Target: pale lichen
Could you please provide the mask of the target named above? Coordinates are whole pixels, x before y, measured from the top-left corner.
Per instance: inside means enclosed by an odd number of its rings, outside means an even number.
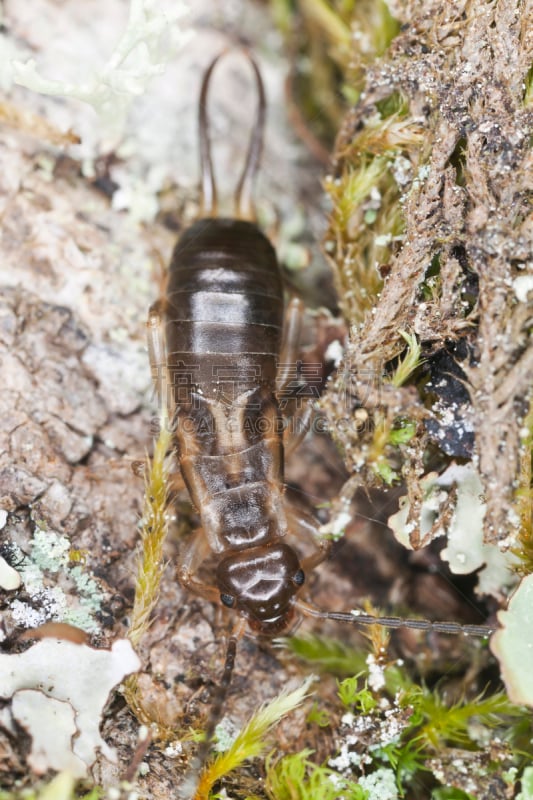
[[[101,122],[113,138],[122,133],[126,117],[134,98],[144,92],[149,82],[163,71],[166,63],[175,48],[183,46],[191,32],[178,27],[188,12],[188,6],[181,0],[165,10],[152,0],[130,0],[127,25],[115,48],[104,65],[98,69],[91,65],[78,64],[79,82],[61,79],[50,79],[41,75],[34,58],[24,60],[15,56],[16,51],[12,42],[2,33],[2,41],[4,46],[3,77],[4,87],[14,83],[41,94],[75,98],[91,105],[99,115]]]
[[[5,591],[12,591],[18,588],[21,584],[22,580],[19,572],[6,562],[6,560],[0,555],[0,587]]]
[[[53,531],[36,528],[30,543],[31,549],[29,555],[24,555],[16,545],[12,545],[13,552],[17,557],[18,565],[17,570],[25,590],[30,598],[29,602],[14,598],[10,605],[13,616],[19,625],[26,628],[36,627],[48,621],[67,622],[90,633],[100,632],[100,626],[97,616],[101,609],[104,598],[104,591],[87,568],[70,561],[71,542],[68,538]],[[76,588],[75,593],[67,592],[69,582]]]
[[[507,610],[499,612],[498,619],[502,627],[494,635],[491,641],[491,649],[499,660],[503,678],[510,698],[517,703],[533,706],[533,674],[531,668],[533,652],[533,575],[528,575],[523,579],[510,600]]]
[[[415,509],[414,518],[408,496],[400,498],[400,510],[387,520],[397,539],[406,547],[412,549],[411,537],[416,534],[425,546],[437,537],[446,537],[448,543],[441,552],[442,559],[448,562],[451,571],[458,575],[478,572],[478,593],[502,597],[515,581],[512,569],[517,560],[507,546],[505,552],[495,544],[485,544],[483,536],[483,522],[486,510],[481,479],[472,464],[461,465],[451,464],[442,474],[432,473],[425,475],[421,480],[423,495],[422,504]]]
[[[67,770],[76,777],[85,777],[96,758],[98,749],[109,760],[117,760],[114,750],[108,746],[99,731],[103,710],[112,689],[127,675],[139,669],[140,663],[128,640],[117,640],[109,650],[99,650],[69,641],[46,638],[20,654],[0,655],[0,697],[12,701],[11,714],[27,731],[33,740],[28,763],[36,773],[44,775],[49,769]],[[49,736],[52,728],[55,735]]]

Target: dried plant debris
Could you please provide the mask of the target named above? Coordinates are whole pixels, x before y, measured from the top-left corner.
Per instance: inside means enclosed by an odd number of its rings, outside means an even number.
[[[99,731],[103,710],[112,689],[127,675],[138,670],[141,664],[128,640],[116,640],[110,650],[97,649],[70,641],[47,638],[20,654],[0,655],[0,697],[11,701],[10,710],[12,718],[28,733],[32,740],[28,763],[34,773],[44,774],[50,770],[67,770],[78,778],[87,777],[89,769],[96,760],[98,750],[108,759],[115,760],[114,750],[102,739]],[[5,711],[0,724],[5,728],[6,718]]]
[[[457,458],[470,463],[480,479],[484,510],[482,524],[484,542],[508,549],[516,543],[520,513],[515,507],[521,492],[531,494],[521,462],[525,446],[522,432],[533,385],[532,293],[531,138],[533,115],[529,87],[533,45],[525,3],[467,0],[459,3],[407,0],[388,5],[403,27],[385,56],[370,65],[358,88],[360,99],[346,117],[336,143],[334,172],[325,183],[333,205],[324,247],[335,271],[339,300],[351,329],[343,363],[322,404],[351,474],[350,491],[360,484],[406,483],[412,547],[422,546],[427,531],[420,533],[428,474],[434,470],[441,475]],[[421,349],[418,367],[404,383],[393,380],[406,346],[405,333],[415,336]],[[454,497],[448,495],[448,518],[453,518]]]

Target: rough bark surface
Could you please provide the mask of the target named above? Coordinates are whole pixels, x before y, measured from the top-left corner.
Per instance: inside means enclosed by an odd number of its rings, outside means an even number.
[[[153,409],[144,328],[147,309],[159,294],[159,263],[167,264],[175,236],[196,214],[196,108],[200,76],[212,57],[238,35],[248,37],[259,53],[270,102],[262,185],[264,216],[274,208],[283,222],[300,201],[317,231],[322,212],[316,165],[295,142],[285,121],[283,81],[286,66],[264,5],[242,2],[194,3],[191,43],[132,109],[125,133],[112,151],[101,143],[95,115],[76,101],[49,99],[16,88],[11,103],[45,117],[49,124],[82,133],[82,150],[58,151],[36,117],[20,119],[6,104],[2,118],[12,121],[0,135],[0,208],[2,213],[0,331],[1,395],[0,497],[2,554],[13,557],[12,544],[34,565],[41,536],[52,545],[67,539],[71,558],[78,559],[96,587],[92,597],[78,595],[71,565],[49,555],[41,560],[42,584],[0,594],[2,639],[15,651],[19,633],[61,613],[75,615],[89,608],[94,644],[103,645],[125,634],[133,597],[138,523],[144,487],[130,467],[151,446]],[[472,321],[456,317],[459,242],[479,280],[479,360],[468,373],[479,426],[476,431],[481,470],[493,494],[490,501],[491,536],[502,530],[517,453],[520,401],[529,389],[531,349],[526,339],[526,304],[516,305],[508,280],[527,257],[528,235],[524,214],[528,113],[521,102],[521,88],[532,48],[525,4],[503,2],[453,4],[453,11],[429,0],[394,9],[407,28],[395,42],[390,57],[369,73],[365,101],[346,120],[338,151],[373,104],[396,89],[407,95],[431,148],[429,175],[408,200],[406,237],[376,311],[351,339],[345,365],[357,391],[358,373],[398,353],[398,329],[411,327],[430,342],[457,338]],[[184,594],[174,578],[178,535],[166,543],[167,566],[155,620],[139,649],[144,664],[139,683],[150,718],[176,733],[176,742],[155,742],[144,758],[149,770],[137,777],[141,796],[158,800],[174,795],[187,759],[176,744],[190,727],[200,728],[209,711],[212,689],[220,674],[223,625],[210,604]],[[309,593],[320,607],[351,608],[363,597],[410,607],[424,615],[478,622],[480,616],[452,590],[433,552],[408,556],[386,531],[386,518],[395,508],[395,491],[375,505],[362,492],[343,547],[318,577],[309,576]],[[111,49],[127,8],[118,0],[56,3],[52,0],[4,3],[8,37],[53,74],[63,69],[55,57],[78,60]],[[302,670],[289,655],[247,638],[239,648],[235,677],[225,709],[238,728],[262,702],[301,681]],[[243,79],[241,66],[230,66],[213,101],[213,129],[220,150],[221,185],[231,184],[254,98],[252,84]],[[295,495],[312,507],[331,500],[347,478],[341,460],[329,438],[319,435],[304,444],[287,466],[287,479]],[[138,742],[138,722],[117,694],[104,721],[101,733],[118,752],[117,766],[100,757],[91,777],[103,787],[115,786],[131,764]],[[397,650],[402,656],[417,651],[429,674],[462,670],[471,658],[461,642],[426,640],[411,631],[398,635]],[[315,749],[317,761],[331,755],[339,708],[331,703],[331,730],[306,725],[307,707],[282,724],[276,733],[279,750]],[[0,719],[0,789],[34,782],[27,765],[28,737],[5,726]],[[434,253],[437,239],[446,289],[436,308],[416,306],[416,290]],[[465,141],[465,185],[459,185],[449,159],[461,140]],[[243,796],[261,791],[256,765],[237,779]],[[82,163],[89,139],[96,149],[97,181],[84,177]],[[399,410],[416,405],[411,391],[401,389],[389,401]],[[154,222],[138,223],[147,195],[158,204]],[[335,680],[324,678],[318,690],[330,699],[335,693]],[[109,201],[118,191],[130,198],[123,213]],[[187,528],[191,508],[177,506],[177,514]],[[335,625],[314,626],[314,630],[339,635]],[[358,637],[351,627],[342,637],[347,643]],[[473,677],[472,692],[482,690]],[[328,282],[318,273],[319,288]]]
[[[274,45],[279,44],[264,7],[238,2],[221,10],[208,1],[196,4],[187,24],[192,34],[190,43],[132,107],[123,135],[111,144],[101,141],[96,114],[77,100],[49,98],[15,87],[1,110],[6,126],[0,135],[0,205],[2,220],[0,279],[0,362],[2,371],[0,472],[1,552],[16,568],[24,558],[33,570],[42,541],[48,548],[67,546],[67,560],[48,551],[39,563],[39,583],[30,585],[28,571],[19,590],[0,593],[2,638],[8,652],[18,649],[17,638],[25,630],[57,617],[88,626],[97,647],[126,634],[134,590],[139,519],[143,502],[143,481],[132,473],[132,461],[143,459],[157,430],[144,331],[148,308],[160,292],[162,268],[169,261],[177,230],[187,225],[198,212],[196,123],[200,81],[207,64],[224,48],[245,36],[259,51],[270,106],[258,204],[273,233],[277,216],[286,220],[300,203],[306,203],[307,217],[322,225],[314,164],[290,132],[283,106],[284,61],[270,45],[259,42],[266,30]],[[182,593],[173,570],[179,541],[174,531],[166,548],[168,563],[155,622],[140,647],[144,670],[139,679],[145,707],[156,721],[180,737],[191,727],[201,728],[221,666],[224,629],[210,605]],[[36,3],[5,3],[7,45],[19,48],[14,57],[34,56],[45,75],[61,80],[75,79],[76,68],[86,60],[81,76],[109,54],[126,23],[127,4],[122,2],[56,3],[42,0]],[[216,169],[221,195],[231,194],[256,103],[254,84],[248,77],[245,60],[229,59],[217,75],[210,98]],[[238,727],[262,701],[270,699],[291,680],[271,652],[244,641],[227,710]],[[100,757],[92,775],[98,785],[116,785],[134,756],[139,724],[118,696],[103,727],[103,734],[119,754],[117,766]],[[30,738],[0,725],[0,787],[34,783],[26,761]],[[163,798],[175,793],[184,761],[162,743],[148,757],[151,772],[141,780],[143,797]],[[73,580],[73,562],[94,582],[90,611]],[[55,148],[65,140],[57,128],[81,134],[80,148]],[[147,200],[156,202],[157,220],[140,224]],[[88,154],[95,158],[96,177],[84,177],[81,164]],[[324,470],[317,469],[308,489],[324,481]],[[109,202],[120,191],[125,201]],[[116,152],[127,141],[126,156]]]
[[[413,174],[424,164],[403,200],[404,237],[374,307],[360,326],[353,326],[344,376],[354,394],[376,408],[381,402],[394,412],[427,419],[429,413],[410,388],[395,391],[389,386],[369,387],[368,375],[378,376],[405,346],[399,331],[414,331],[430,353],[465,339],[472,358],[463,360],[471,406],[470,418],[475,429],[475,455],[484,484],[486,504],[485,539],[508,547],[516,518],[511,506],[518,473],[521,431],[533,380],[533,344],[531,340],[532,295],[519,297],[516,280],[532,274],[531,247],[531,104],[525,95],[533,51],[530,3],[501,0],[490,2],[470,0],[453,4],[436,2],[394,3],[392,11],[406,26],[394,41],[387,55],[368,71],[361,100],[347,117],[337,142],[338,170],[349,169],[352,151],[358,147],[362,131],[380,103],[397,92],[408,101],[412,137],[423,131],[423,146],[410,154]],[[439,262],[440,291],[429,299],[421,296],[421,288],[435,259]],[[334,259],[344,286],[348,283],[350,242],[342,242]],[[345,442],[350,469],[356,469],[362,454],[357,440]],[[476,303],[465,314],[464,287],[475,278]],[[334,240],[339,236],[333,228],[328,237]],[[334,405],[333,426],[340,409]],[[348,319],[353,314],[345,303]]]

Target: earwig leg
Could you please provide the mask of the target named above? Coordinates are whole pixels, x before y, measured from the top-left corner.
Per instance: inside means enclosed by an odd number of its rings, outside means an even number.
[[[198,529],[191,535],[190,540],[180,553],[178,569],[178,578],[181,585],[185,588],[199,595],[212,602],[218,603],[220,597],[220,593],[216,587],[201,580],[197,576],[198,569],[204,560],[210,553],[210,548],[207,538],[203,529]]]
[[[223,674],[213,697],[213,705],[206,729],[204,739],[200,744],[198,752],[192,761],[181,786],[178,789],[178,800],[190,800],[200,796],[198,783],[207,758],[208,753],[213,741],[215,730],[221,719],[223,709],[228,693],[234,669],[237,648],[237,644],[244,632],[245,622],[241,619],[237,624],[228,640]],[[203,792],[201,796],[207,796]]]
[[[312,402],[307,402],[297,410],[288,421],[287,426],[284,431],[284,454],[286,458],[298,447],[305,437],[310,427],[314,411]]]
[[[304,572],[311,570],[327,558],[329,554],[332,544],[330,540],[318,537],[318,526],[316,520],[308,513],[300,509],[296,509],[287,503],[285,507],[287,520],[291,533],[307,543],[311,543],[315,551],[301,561]]]
[[[160,408],[166,406],[168,420],[172,420],[174,411],[171,399],[171,384],[168,372],[166,346],[164,331],[164,322],[165,304],[163,300],[158,300],[149,309],[147,324],[147,338],[149,357],[153,382]]]
[[[167,483],[168,491],[172,494],[177,494],[183,491],[186,487],[185,483],[182,476],[181,471],[177,470],[169,473],[167,477]]]
[[[302,560],[302,567],[305,573],[311,571],[317,566],[328,558],[332,546],[332,542],[324,539],[319,545],[318,550],[313,554],[307,557]]]
[[[283,340],[278,368],[278,373],[276,379],[276,390],[278,394],[286,389],[291,380],[294,380],[300,341],[304,309],[303,301],[300,298],[292,297],[289,303],[285,314]]]

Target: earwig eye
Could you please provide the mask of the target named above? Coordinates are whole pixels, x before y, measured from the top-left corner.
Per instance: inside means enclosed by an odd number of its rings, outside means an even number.
[[[219,596],[221,601],[226,607],[230,608],[234,607],[235,603],[235,597],[232,595],[223,593]]]
[[[305,580],[305,575],[303,570],[299,569],[293,577],[293,582],[298,586],[304,585],[303,584]]]

